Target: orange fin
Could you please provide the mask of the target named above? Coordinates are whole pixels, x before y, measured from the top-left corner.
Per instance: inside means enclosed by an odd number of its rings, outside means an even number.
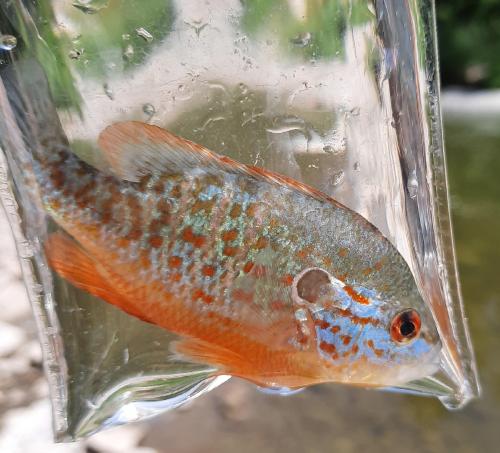
[[[104,152],[114,174],[120,178],[134,182],[138,182],[143,175],[157,172],[169,174],[182,174],[192,169],[198,169],[204,171],[221,171],[235,174],[240,173],[256,179],[283,186],[303,193],[314,198],[334,204],[344,209],[348,209],[327,195],[313,188],[288,177],[259,168],[245,165],[224,156],[219,155],[195,143],[180,137],[159,127],[152,125],[134,121],[116,123],[107,127],[100,135],[98,141],[99,146]]]
[[[221,372],[230,374],[231,370],[240,369],[243,362],[244,358],[237,354],[223,347],[202,340],[191,338],[186,338],[175,342],[172,346],[172,351],[182,359],[191,361],[197,363],[207,364],[217,367]]]
[[[93,258],[79,245],[72,239],[64,233],[54,233],[50,235],[45,244],[45,251],[50,265],[59,275],[67,280],[75,286],[120,308],[127,313],[144,321],[148,321],[140,311],[129,303],[123,295],[112,286],[110,277],[98,262]]]
[[[107,127],[100,135],[98,141],[99,146],[104,152],[114,174],[123,179],[136,182],[145,174],[156,172],[171,174],[182,174],[191,169],[232,171],[236,170],[245,171],[245,166],[231,160],[223,158],[205,148],[190,141],[177,136],[159,127],[135,121],[116,123]]]

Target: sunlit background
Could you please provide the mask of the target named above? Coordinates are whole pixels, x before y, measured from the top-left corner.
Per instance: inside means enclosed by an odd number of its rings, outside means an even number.
[[[251,385],[234,380],[183,408],[144,422],[112,429],[75,444],[52,445],[50,410],[35,326],[26,297],[8,224],[0,211],[0,453],[65,452],[111,453],[196,452],[344,452],[401,450],[407,452],[469,452],[496,451],[498,447],[500,420],[500,277],[500,183],[500,61],[496,58],[500,50],[500,2],[492,0],[480,2],[437,0],[437,12],[443,95],[443,117],[456,245],[466,311],[475,348],[484,396],[458,412],[449,412],[436,400],[327,385],[312,388],[293,396],[284,398],[261,394]],[[75,46],[92,52],[92,41]],[[122,39],[121,29],[117,23],[116,39]],[[158,0],[149,0],[148,4],[153,9]]]

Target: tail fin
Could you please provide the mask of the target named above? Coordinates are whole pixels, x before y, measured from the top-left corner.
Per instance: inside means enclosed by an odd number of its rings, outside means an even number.
[[[57,113],[50,97],[49,87],[43,71],[37,62],[32,59],[18,62],[0,70],[0,146],[4,152],[17,194],[16,198],[20,201],[31,229],[35,231],[45,228],[44,216],[40,208],[42,204],[36,173],[36,162],[50,158],[50,154],[56,151],[70,153],[67,140],[62,130]]]

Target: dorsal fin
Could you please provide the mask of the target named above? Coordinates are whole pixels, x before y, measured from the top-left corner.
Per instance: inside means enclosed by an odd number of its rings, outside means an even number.
[[[181,174],[196,168],[207,172],[220,171],[236,174],[240,173],[256,179],[283,186],[293,190],[301,192],[316,199],[328,202],[344,209],[348,209],[327,195],[313,188],[288,177],[259,168],[245,165],[224,156],[220,156],[198,144],[182,138],[157,126],[135,121],[116,123],[107,127],[100,135],[98,141],[99,146],[104,152],[114,174],[122,179],[137,182],[143,175],[157,172],[171,174]]]
[[[232,160],[222,157],[195,143],[177,136],[159,127],[139,122],[131,121],[118,123],[107,127],[99,136],[98,144],[105,154],[114,174],[123,179],[136,182],[145,174],[156,172],[175,174],[182,174],[192,169],[198,168],[207,171],[213,170],[234,171],[245,171],[245,167]]]

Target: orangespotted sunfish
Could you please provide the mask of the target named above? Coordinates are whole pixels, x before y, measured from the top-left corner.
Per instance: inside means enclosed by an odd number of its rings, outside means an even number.
[[[109,166],[109,172],[100,171],[73,155],[63,135],[44,130],[38,144],[31,147],[31,169],[43,207],[63,231],[50,235],[44,247],[51,267],[69,282],[136,317],[179,335],[182,339],[174,344],[175,352],[190,361],[212,365],[221,374],[241,377],[264,387],[297,388],[323,382],[338,382],[367,386],[397,386],[425,376],[437,370],[441,345],[432,314],[420,295],[409,267],[396,249],[370,222],[325,194],[289,178],[223,157],[158,127],[138,122],[120,122],[105,128],[97,142]]]

